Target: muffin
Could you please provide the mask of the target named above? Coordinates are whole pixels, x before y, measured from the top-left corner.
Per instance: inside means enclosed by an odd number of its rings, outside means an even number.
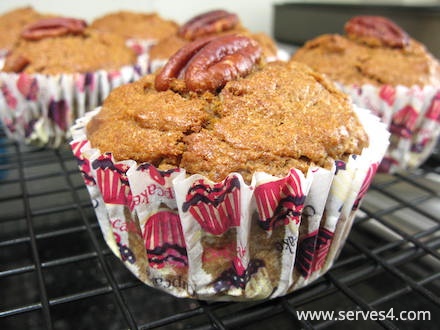
[[[45,146],[58,147],[66,138],[73,120],[98,106],[111,89],[122,83],[132,81],[146,72],[145,59],[141,60],[133,51],[125,45],[125,40],[117,35],[99,32],[88,28],[85,20],[63,17],[52,17],[39,20],[26,26],[22,31],[19,39],[9,53],[0,74],[0,86],[3,98],[0,102],[1,118],[9,136],[19,141]]]
[[[109,13],[97,18],[92,21],[90,27],[99,31],[115,33],[126,39],[128,45],[134,49],[139,54],[147,52],[149,48],[160,40],[176,33],[179,24],[171,20],[167,20],[163,18],[156,13],[150,13],[126,11],[118,11],[116,12]]]
[[[223,10],[212,10],[195,16],[180,26],[178,30],[173,34],[161,40],[155,45],[150,48],[150,71],[154,72],[165,64],[171,56],[186,44],[199,38],[216,35],[231,34],[241,34],[250,37],[258,42],[262,48],[265,56],[267,60],[283,59],[287,60],[286,54],[276,48],[277,46],[273,39],[264,33],[253,33],[244,27],[236,14]]]
[[[342,90],[349,94],[357,105],[371,109],[387,124],[392,134],[390,147],[379,169],[383,172],[393,172],[397,170],[417,168],[433,151],[440,132],[440,114],[438,107],[440,96],[440,63],[421,43],[413,39],[395,23],[384,17],[372,16],[355,16],[345,24],[345,35],[326,34],[309,41],[294,53],[291,60],[303,62],[324,74],[338,84]]]
[[[135,82],[121,86],[111,92],[100,107],[80,118],[72,128],[72,149],[93,202],[104,238],[113,251],[137,277],[147,284],[177,296],[211,300],[253,300],[277,297],[298,289],[326,272],[338,255],[348,233],[355,214],[387,146],[388,133],[377,117],[354,107],[347,96],[337,89],[330,81],[301,63],[263,60],[263,52],[257,41],[241,35],[199,38],[180,49],[158,73],[147,75]]]
[[[37,21],[45,16],[49,16],[38,12],[28,5],[27,7],[22,7],[12,10],[0,15],[0,27],[1,31],[0,36],[0,56],[6,55],[8,51],[12,49],[15,42],[19,39],[21,31],[25,25]]]

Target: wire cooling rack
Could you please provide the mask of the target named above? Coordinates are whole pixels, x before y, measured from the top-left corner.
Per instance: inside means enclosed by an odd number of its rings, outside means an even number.
[[[307,287],[287,296],[273,300],[247,303],[211,303],[188,299],[179,299],[145,285],[138,281],[107,248],[102,237],[86,190],[69,149],[51,150],[28,147],[7,140],[0,130],[0,329],[262,329],[341,329],[437,329],[440,322],[440,160],[434,156],[420,170],[392,175],[377,175],[364,201],[347,242],[336,264],[326,275]],[[307,311],[344,313],[346,320],[301,318],[298,313]],[[414,321],[396,320],[403,314]],[[373,316],[362,319],[366,314]]]

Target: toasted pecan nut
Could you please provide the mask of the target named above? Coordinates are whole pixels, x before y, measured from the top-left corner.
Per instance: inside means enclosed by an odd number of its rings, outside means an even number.
[[[386,46],[396,48],[404,48],[409,42],[409,38],[405,31],[389,19],[379,16],[355,16],[346,23],[344,27],[346,33],[349,38],[358,40],[372,46]]]
[[[72,18],[60,17],[52,17],[50,18],[42,19],[36,22],[30,24],[25,27],[21,33],[21,37],[27,40],[38,40],[49,37],[54,37],[61,36],[69,34],[82,34],[87,26],[87,24],[84,20]]]
[[[183,38],[189,40],[194,40],[197,38],[208,35],[230,30],[234,28],[239,22],[238,16],[236,14],[228,12],[224,10],[214,10],[196,16],[191,19],[179,28],[178,35]]]
[[[255,40],[242,36],[228,35],[213,40],[203,47],[191,61],[188,66],[185,72],[185,82],[188,89],[197,92],[206,90],[213,91],[223,87],[227,82],[250,73],[255,64],[260,57],[262,52],[261,48]]]
[[[18,73],[23,71],[30,62],[29,59],[28,59],[21,55],[20,55],[13,57],[9,56],[7,57],[3,68],[3,71],[7,72],[11,72]]]
[[[170,88],[170,85],[173,80],[179,77],[182,78],[179,73],[183,72],[186,66],[193,56],[195,56],[197,52],[209,42],[216,37],[211,36],[194,41],[184,46],[171,57],[166,64],[157,75],[155,79],[155,89],[159,91],[164,91]]]
[[[157,75],[155,81],[155,90],[162,91],[169,89],[171,84],[174,79],[179,78],[183,79],[189,91],[200,92],[209,91],[214,92],[225,85],[229,81],[248,74],[252,69],[260,57],[262,52],[261,47],[253,40],[245,36],[231,35],[217,37],[209,37],[197,40],[181,48],[176,54],[172,56],[168,62]]]

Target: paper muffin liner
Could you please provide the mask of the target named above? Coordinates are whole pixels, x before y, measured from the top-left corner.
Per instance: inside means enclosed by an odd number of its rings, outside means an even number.
[[[118,86],[138,79],[147,73],[147,55],[140,55],[135,65],[126,65],[118,70],[109,71],[101,70],[85,73],[51,75],[39,74],[13,73],[0,72],[0,117],[6,132],[9,138],[25,143],[56,148],[71,137],[69,129],[76,119],[99,106],[112,89]]]
[[[76,121],[71,130],[73,138],[71,146],[93,203],[103,236],[109,247],[134,275],[146,284],[176,296],[207,300],[240,301],[276,298],[305,286],[326,272],[337,258],[349,232],[356,212],[387,148],[389,134],[378,118],[364,109],[355,109],[370,138],[370,146],[359,155],[350,155],[346,161],[337,160],[331,169],[311,167],[306,175],[293,167],[285,177],[279,178],[263,172],[255,173],[250,184],[246,184],[239,173],[230,173],[222,182],[213,182],[198,173],[188,176],[182,167],[163,171],[147,163],[138,163],[132,160],[115,161],[111,154],[92,148],[87,138],[85,128],[90,119],[99,112],[98,108]]]
[[[426,86],[422,88],[417,86],[409,87],[384,85],[380,87],[371,85],[351,86],[338,84],[344,92],[350,95],[354,103],[360,107],[368,108],[384,122],[391,133],[390,144],[385,156],[380,165],[378,172],[391,173],[400,170],[411,170],[417,168],[432,154],[439,139],[440,131],[440,87]]]
[[[126,42],[127,47],[131,48],[137,55],[148,54],[152,46],[156,44],[159,41],[155,39],[150,39],[132,38],[128,38]]]

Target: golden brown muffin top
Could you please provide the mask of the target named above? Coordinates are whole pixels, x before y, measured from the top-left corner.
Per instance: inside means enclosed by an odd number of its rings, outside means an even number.
[[[150,48],[149,52],[149,56],[150,60],[162,60],[167,59],[170,57],[181,48],[189,42],[189,41],[182,38],[176,34],[172,35],[162,39],[157,43]]]
[[[216,181],[221,180],[230,172],[240,172],[248,183],[254,171],[263,171],[278,176],[285,176],[293,166],[306,172],[310,165],[329,167],[334,159],[344,159],[350,154],[359,154],[368,143],[366,135],[354,112],[349,99],[335,88],[326,78],[300,63],[273,62],[268,64],[262,63],[247,76],[229,81],[219,92],[189,93],[178,85],[160,93],[154,88],[156,75],[148,75],[136,82],[122,86],[112,91],[105,101],[98,115],[94,116],[87,127],[87,135],[93,147],[99,148],[101,152],[112,152],[117,160],[133,159],[139,162],[149,162],[162,169],[181,166],[190,174],[199,173]]]
[[[91,23],[90,27],[101,31],[118,34],[125,38],[148,39],[158,40],[173,34],[177,31],[178,25],[177,23],[171,20],[167,20],[163,18],[156,13],[146,13],[126,11],[120,11],[116,12],[110,13],[96,19]]]
[[[354,84],[359,85],[364,84],[381,85],[385,84],[410,86],[417,85],[422,86],[429,85],[440,86],[440,63],[427,50],[424,45],[409,37],[401,30],[402,37],[400,39],[395,37],[390,40],[400,40],[400,44],[387,44],[374,35],[360,36],[352,33],[343,35],[333,34],[324,34],[309,41],[294,53],[291,60],[305,63],[327,76],[334,81],[346,84]]]
[[[19,37],[22,29],[25,25],[38,20],[41,18],[49,16],[49,15],[38,13],[40,12],[35,11],[32,7],[28,6],[29,7],[21,7],[7,12],[0,16],[0,50],[7,50],[11,49],[16,41]]]
[[[26,40],[22,38],[18,41],[6,59],[3,71],[10,72],[40,73],[45,74],[74,73],[82,73],[100,70],[114,70],[136,62],[136,56],[134,52],[126,46],[125,41],[122,37],[108,33],[103,33],[90,29],[86,28],[82,34],[69,34],[60,36],[48,37],[37,40]],[[17,65],[24,60],[25,65]]]

